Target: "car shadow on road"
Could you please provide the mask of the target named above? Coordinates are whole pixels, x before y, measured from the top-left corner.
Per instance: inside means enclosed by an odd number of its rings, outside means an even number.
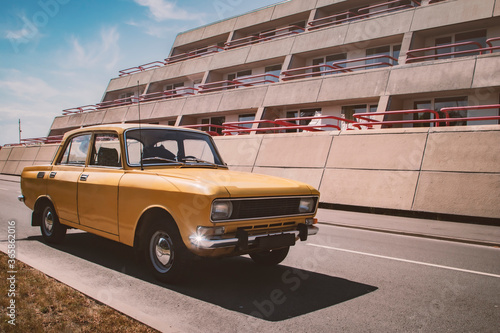
[[[50,246],[83,259],[142,280],[221,307],[230,310],[268,321],[282,321],[336,305],[373,292],[377,287],[340,278],[283,265],[264,267],[256,265],[248,257],[238,257],[197,261],[193,264],[185,281],[177,285],[162,284],[151,277],[142,264],[135,259],[132,248],[88,233],[76,233],[67,235],[63,244]],[[39,235],[28,239],[43,242]]]

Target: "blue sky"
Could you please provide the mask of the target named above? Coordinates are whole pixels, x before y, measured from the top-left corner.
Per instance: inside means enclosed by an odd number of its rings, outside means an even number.
[[[119,70],[166,58],[178,33],[279,2],[279,0],[68,0],[3,0],[0,5],[0,145],[18,142],[18,119],[21,119],[23,138],[46,136],[55,117],[64,109],[96,103],[100,101],[110,79],[117,76]]]

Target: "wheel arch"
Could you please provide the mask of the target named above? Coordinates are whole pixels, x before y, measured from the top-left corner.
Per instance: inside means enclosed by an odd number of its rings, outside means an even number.
[[[47,205],[51,205],[55,210],[55,206],[51,199],[47,196],[40,196],[36,201],[33,209],[31,225],[34,226],[40,226],[42,210],[41,209]],[[56,213],[57,215],[57,210]]]
[[[138,250],[142,249],[144,236],[148,226],[154,221],[163,221],[167,223],[171,223],[176,229],[180,236],[180,232],[176,222],[172,215],[165,208],[161,207],[151,207],[144,211],[138,221],[135,231],[134,236],[134,240],[133,245],[134,249]]]

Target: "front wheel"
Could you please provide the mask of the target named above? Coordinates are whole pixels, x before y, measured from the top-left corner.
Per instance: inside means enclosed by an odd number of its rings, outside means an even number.
[[[58,244],[62,242],[66,234],[67,229],[66,226],[60,224],[59,220],[54,208],[50,203],[44,207],[42,211],[40,225],[41,233],[43,238],[47,243]]]
[[[148,229],[146,233],[144,253],[147,265],[155,278],[162,282],[169,283],[174,283],[180,281],[184,275],[189,261],[187,257],[187,250],[183,243],[179,233],[172,223],[164,223],[154,222]]]
[[[261,252],[251,253],[250,256],[255,263],[261,265],[265,266],[269,266],[276,265],[282,262],[286,257],[289,251],[289,246],[284,248],[264,251]]]

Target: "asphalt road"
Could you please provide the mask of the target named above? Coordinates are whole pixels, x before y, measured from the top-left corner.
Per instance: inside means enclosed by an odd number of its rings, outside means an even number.
[[[206,261],[196,264],[186,282],[177,286],[162,285],[150,278],[141,265],[133,260],[131,248],[79,231],[71,231],[61,246],[50,246],[43,243],[39,229],[30,226],[30,210],[17,201],[19,183],[0,180],[0,251],[7,251],[8,221],[15,221],[16,251],[18,259],[75,288],[153,327],[168,332],[500,332],[500,248],[473,245],[325,225],[320,225],[320,233],[293,248],[281,266],[260,269],[245,257]],[[0,272],[2,279],[8,272]],[[0,291],[1,296],[8,291]]]

